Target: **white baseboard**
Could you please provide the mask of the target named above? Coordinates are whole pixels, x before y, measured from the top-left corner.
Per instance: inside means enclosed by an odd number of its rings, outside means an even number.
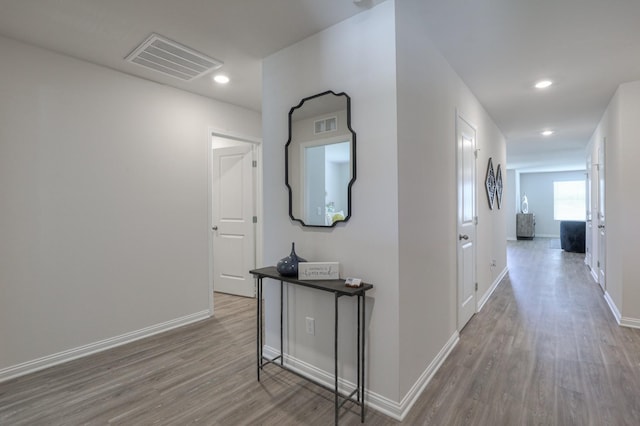
[[[620,312],[608,292],[605,291],[604,296],[605,299],[618,324],[621,325],[621,319],[622,317]]]
[[[503,270],[494,281],[490,287],[480,299],[478,303],[478,307],[477,311],[479,312],[484,306],[491,296],[497,287],[501,282],[508,272],[508,268],[506,266]]]
[[[290,369],[305,377],[307,377],[331,388],[335,386],[333,374],[319,368],[285,353],[284,358],[284,364]],[[397,414],[398,408],[398,403],[372,391],[365,389],[365,400],[368,408],[372,408],[393,418],[399,419]],[[350,394],[356,387],[354,383],[339,377],[338,384],[339,391],[344,395]],[[263,355],[268,358],[272,359],[279,355],[279,350],[265,345],[263,348]]]
[[[629,317],[623,317],[608,292],[604,292],[604,297],[609,307],[615,318],[618,325],[631,328],[635,328],[640,329],[640,319],[633,318]]]
[[[205,310],[138,330],[78,347],[67,350],[26,362],[5,368],[0,369],[0,382],[2,382],[60,364],[138,340],[176,328],[205,319],[210,317],[209,310]]]
[[[375,392],[365,389],[365,399],[367,406],[396,420],[402,421],[432,378],[459,340],[459,335],[456,331],[405,396],[401,402],[397,402]],[[287,367],[304,376],[312,379],[330,387],[335,386],[333,374],[305,362],[285,353],[284,362]],[[355,390],[356,385],[350,381],[340,378],[338,382],[339,391],[345,395]],[[263,349],[264,356],[272,359],[279,355],[279,350],[265,345]]]
[[[598,283],[598,277],[597,273],[593,268],[589,267],[591,275],[594,281],[594,282]]]
[[[315,366],[292,356],[288,354],[284,354],[284,363],[286,367],[304,376],[319,382],[331,388],[335,386],[333,374],[330,373]],[[347,395],[355,389],[356,385],[348,380],[339,377],[338,383],[339,391],[342,393]],[[263,348],[263,355],[267,358],[272,359],[276,357],[280,354],[279,350],[270,346],[265,345]]]
[[[619,324],[622,326],[640,329],[640,319],[633,318],[627,317],[621,317]]]
[[[400,403],[399,408],[399,416],[391,416],[401,422],[409,412],[435,374],[452,351],[459,341],[459,333],[456,331],[450,338],[431,363],[427,367]]]

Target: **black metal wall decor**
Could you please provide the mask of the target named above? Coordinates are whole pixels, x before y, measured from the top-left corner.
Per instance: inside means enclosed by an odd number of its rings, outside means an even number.
[[[487,171],[485,183],[487,193],[488,201],[490,209],[493,209],[495,196],[496,196],[496,179],[492,162],[492,158],[489,158]]]
[[[496,193],[497,205],[500,210],[502,204],[503,184],[501,165],[500,164],[497,166],[496,177]]]

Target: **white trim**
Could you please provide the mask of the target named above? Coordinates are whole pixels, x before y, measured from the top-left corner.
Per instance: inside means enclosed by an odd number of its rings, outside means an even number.
[[[616,322],[620,325],[621,325],[621,319],[622,317],[620,312],[608,292],[605,291],[604,295],[604,299],[605,299],[609,307],[615,318]]]
[[[208,221],[208,226],[207,231],[209,248],[208,255],[208,295],[209,315],[214,316],[214,300],[213,281],[214,277],[213,258],[213,236],[212,232],[213,220],[212,202],[213,188],[212,182],[213,176],[213,137],[215,133],[213,129],[209,127],[207,135],[207,143],[206,141],[208,166],[207,175],[207,193],[206,197],[207,201]]]
[[[428,366],[405,396],[399,403],[372,391],[365,389],[365,400],[368,407],[401,422],[408,413],[434,375],[459,341],[459,335],[456,331]],[[319,382],[331,388],[335,385],[334,375],[289,355],[285,353],[284,362],[287,367],[304,376]],[[356,388],[355,384],[340,377],[338,385],[341,393],[348,394]],[[266,345],[262,348],[264,356],[272,359],[279,355],[279,350]]]
[[[0,382],[31,373],[76,359],[152,336],[164,332],[193,323],[209,318],[210,316],[208,309],[198,312],[131,332],[60,352],[5,368],[0,370]]]
[[[589,266],[590,272],[593,279],[595,283],[598,283],[598,278],[597,273],[594,269]]]
[[[502,281],[508,272],[508,268],[506,266],[503,270],[494,281],[490,287],[480,299],[478,305],[478,313],[482,309],[489,299],[497,287]]]
[[[623,326],[627,327],[640,329],[640,319],[626,317],[622,317],[619,322],[620,325]]]
[[[217,136],[238,141],[243,142],[251,143],[257,145],[262,145],[262,139],[244,135],[232,131],[214,128],[209,128],[209,132],[208,139],[212,136]]]
[[[424,371],[405,396],[400,403],[400,411],[398,417],[392,416],[396,419],[402,421],[409,412],[428,384],[459,341],[459,334],[456,330],[448,341]]]
[[[264,215],[263,192],[263,154],[262,143],[254,146],[255,150],[254,153],[257,166],[254,170],[255,209],[255,213],[258,219],[255,225],[255,242],[256,250],[255,267],[258,268],[265,266],[263,258],[263,231]]]
[[[618,325],[626,327],[640,329],[640,319],[633,318],[627,317],[623,317],[608,292],[604,292],[604,297],[609,307],[615,318]]]
[[[332,374],[306,362],[285,353],[284,358],[284,364],[289,368],[304,376],[319,382],[330,388],[335,387],[334,376]],[[343,378],[339,378],[338,383],[340,393],[347,395],[355,389],[355,384]],[[263,348],[263,355],[268,358],[272,359],[279,355],[279,350],[266,345]]]

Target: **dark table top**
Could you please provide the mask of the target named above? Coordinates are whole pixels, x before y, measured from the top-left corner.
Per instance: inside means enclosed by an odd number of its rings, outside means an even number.
[[[340,295],[352,296],[356,295],[363,294],[374,286],[372,284],[362,283],[359,288],[347,287],[344,279],[326,280],[300,280],[295,277],[289,277],[280,275],[274,266],[267,267],[251,270],[250,273],[258,277],[264,277],[313,288],[320,290],[331,292],[336,292]]]

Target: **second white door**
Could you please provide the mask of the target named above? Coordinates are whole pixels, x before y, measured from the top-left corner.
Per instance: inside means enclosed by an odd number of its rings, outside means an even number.
[[[475,243],[476,233],[476,225],[475,221],[476,207],[476,130],[462,118],[457,116],[457,181],[458,191],[457,250],[458,314],[458,330],[462,329],[476,312],[476,247]]]

